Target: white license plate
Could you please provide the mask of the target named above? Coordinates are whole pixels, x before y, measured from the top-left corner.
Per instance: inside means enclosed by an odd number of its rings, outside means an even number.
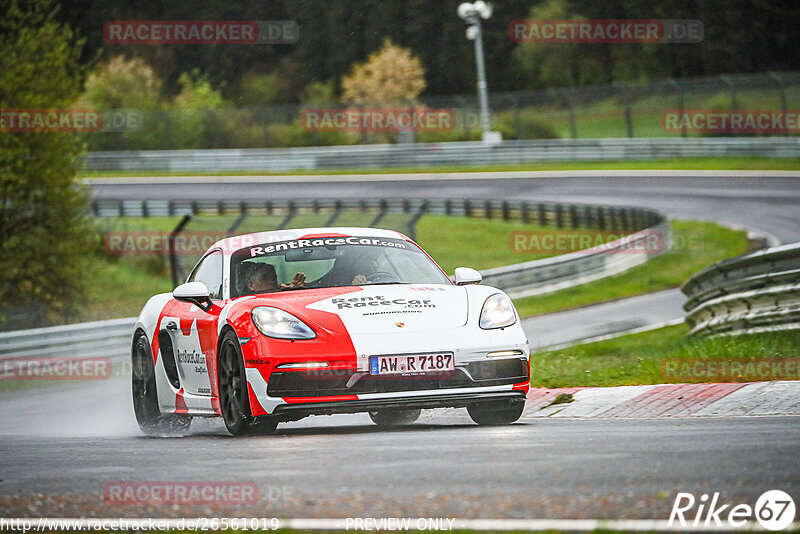
[[[405,374],[420,374],[434,372],[455,371],[454,355],[450,353],[433,353],[431,354],[401,355],[387,356],[372,356],[370,359],[370,375]]]

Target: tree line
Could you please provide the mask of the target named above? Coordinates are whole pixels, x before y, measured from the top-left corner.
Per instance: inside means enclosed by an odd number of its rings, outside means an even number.
[[[426,95],[471,94],[476,86],[472,43],[465,38],[466,24],[455,15],[460,0],[199,0],[192,2],[159,3],[140,0],[61,0],[59,18],[87,40],[81,58],[86,64],[121,54],[144,58],[164,81],[164,91],[178,93],[181,74],[196,68],[227,98],[244,103],[297,102],[304,88],[313,82],[331,82],[341,93],[341,81],[355,63],[362,62],[387,39],[410,50],[421,62],[426,74]],[[492,91],[524,90],[566,85],[577,86],[620,81],[635,81],[725,73],[798,69],[796,50],[800,44],[800,3],[793,0],[606,0],[495,0],[493,17],[483,22],[489,86]],[[703,22],[705,36],[699,44],[521,44],[512,42],[507,32],[510,21],[524,18],[591,19],[695,19]],[[300,39],[296,44],[264,45],[110,45],[103,42],[104,22],[114,20],[187,20],[294,20],[300,25]],[[256,102],[248,102],[247,81],[261,88]]]

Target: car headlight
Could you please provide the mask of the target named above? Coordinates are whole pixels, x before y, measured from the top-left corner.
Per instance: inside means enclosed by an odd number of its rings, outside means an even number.
[[[513,325],[516,321],[516,314],[511,300],[505,294],[495,294],[488,298],[485,302],[481,311],[479,324],[482,329],[494,329],[507,327]]]
[[[316,337],[315,332],[306,324],[291,314],[282,310],[276,308],[264,306],[260,306],[253,309],[251,315],[254,324],[259,331],[265,335],[270,337],[282,339],[312,339]]]

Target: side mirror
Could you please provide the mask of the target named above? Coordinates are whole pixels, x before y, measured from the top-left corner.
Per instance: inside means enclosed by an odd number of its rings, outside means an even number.
[[[212,304],[210,297],[210,291],[204,283],[200,282],[188,282],[176,287],[172,294],[175,299],[179,301],[192,303],[196,305],[204,311],[210,311]]]
[[[455,269],[455,284],[459,286],[473,284],[479,284],[482,280],[482,275],[477,270],[466,267],[459,267]]]

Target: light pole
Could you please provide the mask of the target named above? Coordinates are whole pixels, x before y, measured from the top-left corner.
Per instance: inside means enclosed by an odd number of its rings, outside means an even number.
[[[482,138],[484,142],[495,143],[502,141],[500,132],[490,132],[490,121],[483,49],[481,25],[480,19],[486,20],[492,16],[493,7],[482,0],[478,0],[473,3],[466,2],[459,5],[457,12],[459,17],[469,24],[466,34],[467,38],[475,42],[475,51],[478,80],[478,92],[481,116]]]

